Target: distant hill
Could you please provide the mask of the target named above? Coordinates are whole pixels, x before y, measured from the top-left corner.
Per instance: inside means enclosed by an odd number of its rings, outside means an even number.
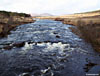
[[[100,10],[95,10],[97,11],[92,11],[80,13],[78,13],[67,15],[58,16],[58,17],[63,18],[73,18],[82,17],[80,18],[85,17],[91,17],[96,16],[100,16]]]
[[[79,13],[80,14],[92,13],[100,13],[100,10],[95,10],[97,11],[91,11],[87,12]],[[78,13],[77,12],[77,14],[78,14]]]
[[[48,13],[44,13],[42,14],[31,14],[31,16],[36,17],[42,17],[51,16],[55,16],[53,15]]]

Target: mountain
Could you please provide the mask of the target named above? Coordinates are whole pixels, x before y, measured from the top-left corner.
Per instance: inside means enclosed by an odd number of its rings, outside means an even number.
[[[89,13],[87,14],[94,13],[100,13],[100,10],[98,10],[94,11],[85,12],[81,13],[84,14]]]
[[[42,13],[44,14],[40,14],[40,16],[54,16],[48,13]]]
[[[48,13],[36,14],[32,13],[31,16],[36,17],[42,17],[49,16],[53,16],[53,15]]]
[[[66,15],[58,16],[61,18],[77,18],[82,17],[80,18],[85,17],[95,17],[100,16],[100,10],[95,10],[97,11],[92,11],[80,13],[70,14],[71,15]]]

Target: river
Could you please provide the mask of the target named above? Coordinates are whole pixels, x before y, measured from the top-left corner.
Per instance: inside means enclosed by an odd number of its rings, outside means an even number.
[[[85,41],[70,31],[69,27],[74,27],[74,26],[63,24],[63,23],[59,21],[47,20],[37,20],[36,22],[28,24],[26,24],[16,27],[16,29],[12,30],[10,35],[7,36],[7,37],[0,39],[0,76],[84,76],[90,74],[99,74],[100,72],[100,54],[94,51],[90,44],[85,42]]]

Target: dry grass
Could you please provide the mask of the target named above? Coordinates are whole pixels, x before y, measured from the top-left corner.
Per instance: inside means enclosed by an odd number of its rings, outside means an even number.
[[[87,24],[83,21],[78,21],[78,26],[77,26],[81,33],[83,38],[88,42],[90,42],[94,48],[97,52],[100,52],[100,24],[95,23],[95,24],[91,21],[90,20],[89,24]]]
[[[10,34],[10,31],[14,29],[16,27],[22,24],[24,24],[34,22],[31,18],[30,16],[30,18],[26,18],[26,17],[22,19],[21,17],[15,17],[17,18],[11,17],[10,16],[7,20],[7,21],[2,19],[1,17],[0,24],[0,38],[5,37],[9,34]],[[1,22],[1,20],[2,20],[2,21]]]

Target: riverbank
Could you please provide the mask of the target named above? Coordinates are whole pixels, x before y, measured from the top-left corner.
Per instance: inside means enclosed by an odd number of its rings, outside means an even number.
[[[16,27],[22,24],[25,24],[34,22],[34,21],[30,15],[28,14],[22,13],[10,12],[4,11],[0,11],[0,38],[7,36],[10,32],[12,30]]]
[[[91,43],[94,48],[97,52],[100,52],[100,15],[95,15],[93,16],[86,16],[84,17],[85,16],[81,17],[65,18],[58,18],[54,19],[57,21],[61,21],[65,24],[75,25],[78,29],[71,28],[72,30],[73,32],[74,30],[74,34],[75,33],[86,40],[87,42]]]

